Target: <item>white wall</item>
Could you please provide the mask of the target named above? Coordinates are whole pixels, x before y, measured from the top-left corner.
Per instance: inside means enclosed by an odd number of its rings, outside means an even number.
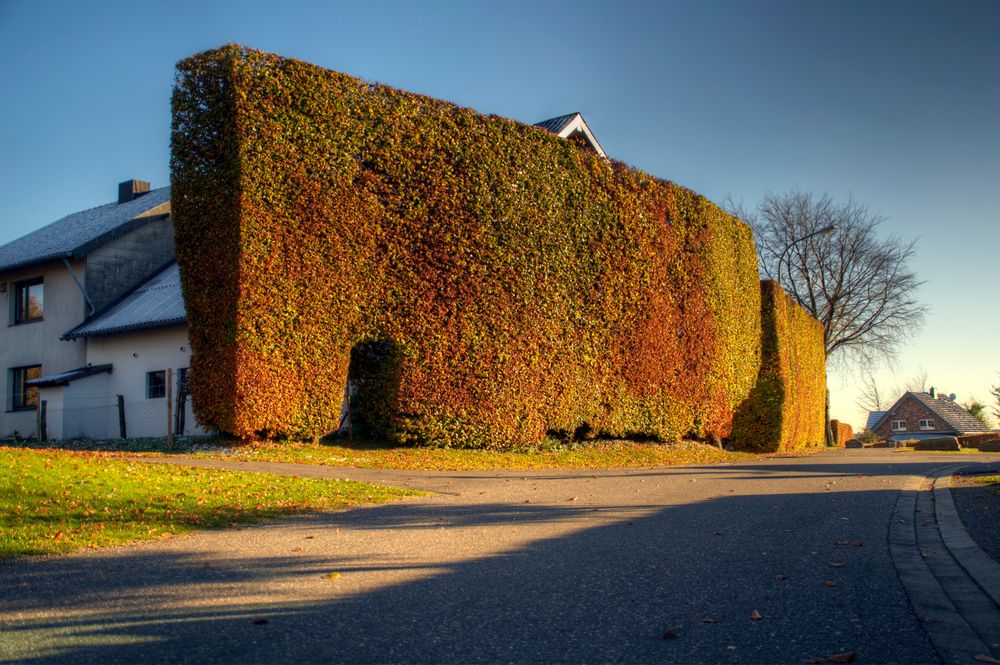
[[[113,372],[107,376],[107,397],[114,405],[118,394],[123,395],[126,403],[126,425],[128,437],[161,437],[167,434],[167,398],[148,399],[146,393],[148,372],[173,369],[174,410],[177,408],[177,375],[179,369],[189,367],[190,349],[185,325],[179,325],[154,329],[87,338],[87,363],[92,365],[113,364]],[[186,424],[184,435],[205,434],[205,430],[198,428],[188,398],[185,416]],[[115,418],[108,438],[118,437],[117,411],[115,407]],[[75,382],[83,387],[92,377]]]

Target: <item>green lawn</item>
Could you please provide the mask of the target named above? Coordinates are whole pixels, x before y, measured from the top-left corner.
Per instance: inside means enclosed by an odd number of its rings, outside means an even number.
[[[215,439],[192,439],[167,447],[162,439],[106,442],[80,441],[49,444],[65,449],[99,451],[109,454],[179,454],[230,460],[285,462],[379,469],[424,470],[452,470],[595,468],[637,467],[746,461],[763,457],[758,454],[729,451],[697,442],[685,441],[674,444],[647,443],[630,441],[594,441],[573,445],[555,445],[538,450],[501,451],[473,449],[419,447],[395,447],[377,442],[347,442],[341,439],[326,440],[317,444],[289,442],[259,442],[245,443]]]
[[[230,459],[289,462],[384,469],[429,470],[543,469],[556,468],[608,468],[710,463],[755,459],[756,455],[727,451],[700,443],[684,442],[671,445],[625,441],[599,441],[577,446],[545,450],[499,451],[472,449],[414,447],[389,447],[372,444],[336,442],[313,444],[281,443],[256,443],[229,447],[225,452],[198,453]]]
[[[209,528],[217,528],[313,510],[338,508],[365,503],[378,503],[421,493],[412,491],[348,481],[330,481],[139,463],[91,453],[0,448],[0,559],[26,555],[62,553],[85,548],[111,546]]]

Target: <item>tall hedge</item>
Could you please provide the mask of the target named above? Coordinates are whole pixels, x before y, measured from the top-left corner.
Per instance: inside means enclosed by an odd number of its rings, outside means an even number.
[[[774,281],[761,281],[761,336],[762,360],[756,385],[734,419],[733,438],[740,447],[764,452],[787,451],[822,445],[825,439],[825,403],[826,395],[825,354],[822,325],[786,295],[782,288]]]
[[[371,419],[394,441],[447,445],[502,446],[538,442],[551,433],[590,433],[674,440],[685,435],[728,437],[734,411],[749,395],[760,366],[760,297],[754,248],[749,228],[688,189],[605,159],[541,129],[354,78],[298,61],[230,45],[179,62],[173,99],[172,178],[176,237],[193,351],[190,390],[201,423],[243,437],[265,435],[318,436],[336,429],[353,351],[379,349],[392,376],[363,382],[365,404],[384,404],[385,412]],[[390,386],[392,391],[374,397],[371,386]]]

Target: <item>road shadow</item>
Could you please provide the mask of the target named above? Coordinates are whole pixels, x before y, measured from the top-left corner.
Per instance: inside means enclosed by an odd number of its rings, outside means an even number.
[[[391,504],[254,527],[254,537],[266,539],[269,529],[293,529],[303,539],[321,539],[340,530],[372,544],[371,551],[346,557],[332,543],[326,551],[219,560],[178,543],[169,551],[128,548],[95,556],[23,561],[0,568],[0,595],[3,599],[1,653],[9,660],[34,663],[191,662],[447,662],[452,663],[539,662],[794,663],[858,648],[866,662],[936,662],[936,656],[912,611],[889,558],[886,536],[897,492],[875,491],[730,496],[672,506],[641,503],[612,507],[485,503],[476,505]],[[407,535],[431,530],[444,551],[465,540],[469,554],[437,562],[432,552],[406,552]],[[240,585],[261,589],[311,588],[320,579],[332,586],[324,598],[302,601],[277,593],[249,602]],[[517,528],[541,529],[546,523],[558,527],[559,536],[530,538],[514,547],[490,547],[491,539]],[[129,598],[150,599],[171,609],[146,609],[128,604]],[[390,539],[400,551],[389,557],[378,544]],[[332,567],[342,575],[337,581],[321,578]],[[678,631],[676,639],[663,639],[666,629]],[[369,581],[352,587],[355,576]],[[754,609],[764,618],[750,620]]]

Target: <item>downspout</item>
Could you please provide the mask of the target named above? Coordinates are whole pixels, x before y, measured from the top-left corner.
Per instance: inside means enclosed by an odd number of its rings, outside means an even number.
[[[78,287],[86,302],[89,312],[87,316],[93,315],[95,311],[95,308],[83,285],[76,274],[67,258],[63,257],[63,261],[69,273]]]

